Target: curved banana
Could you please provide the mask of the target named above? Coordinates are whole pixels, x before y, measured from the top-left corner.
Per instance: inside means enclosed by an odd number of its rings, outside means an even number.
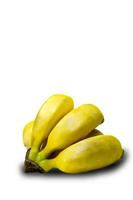
[[[113,136],[107,135],[102,135],[98,136],[85,139],[70,146],[64,150],[56,157],[52,159],[47,159],[42,161],[38,163],[42,169],[46,172],[50,171],[53,168],[57,168],[62,171],[66,173],[80,173],[89,171],[94,170],[105,167],[114,163],[119,160],[122,156],[123,154],[123,150],[120,143],[118,139]]]
[[[72,98],[69,97],[65,95],[57,94],[58,95],[54,95],[49,98],[48,99],[41,107],[37,115],[33,126],[32,133],[32,140],[31,149],[29,155],[29,159],[34,160],[39,150],[42,143],[42,142],[46,142],[46,140],[48,136],[51,131],[61,118],[73,109],[74,104]]]
[[[34,124],[34,120],[32,121],[25,125],[25,126],[23,130],[23,142],[26,148],[29,149],[31,148],[32,134],[32,129]],[[97,135],[102,135],[103,133],[102,134],[99,130],[95,129],[90,133],[88,134],[86,138],[90,137],[99,136]]]
[[[35,161],[37,161],[37,162],[46,158],[48,158],[49,155],[55,151],[62,150],[69,146],[70,145],[80,140],[85,138],[88,134],[89,133],[93,130],[100,124],[103,122],[104,118],[103,119],[103,115],[101,112],[95,105],[89,104],[84,104],[68,113],[63,119],[59,121],[59,122],[54,128],[51,132],[48,138],[47,143],[44,149],[38,153],[38,154]]]

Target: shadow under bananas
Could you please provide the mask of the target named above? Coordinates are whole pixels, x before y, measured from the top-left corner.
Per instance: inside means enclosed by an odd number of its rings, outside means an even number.
[[[107,167],[100,169],[99,169],[92,171],[87,172],[78,174],[67,174],[60,171],[56,169],[54,169],[47,173],[25,173],[23,167],[23,165],[20,166],[21,175],[26,176],[24,177],[28,177],[48,178],[46,177],[51,178],[68,178],[72,177],[74,178],[78,178],[85,177],[83,178],[95,177],[100,175],[101,176],[111,173],[112,173],[118,170],[125,165],[125,164],[129,158],[129,154],[127,150],[124,150],[124,155],[121,160]]]

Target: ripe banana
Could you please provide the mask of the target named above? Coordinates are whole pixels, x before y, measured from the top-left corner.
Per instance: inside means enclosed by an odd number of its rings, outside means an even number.
[[[118,139],[113,136],[107,135],[101,135],[99,136],[93,137],[85,139],[70,146],[64,150],[56,157],[52,159],[46,159],[38,163],[41,168],[46,172],[50,171],[53,168],[57,168],[62,171],[66,173],[80,173],[89,171],[94,170],[105,167],[116,162],[117,161],[122,157],[123,153],[123,151],[120,143]]]
[[[54,95],[49,98],[48,99],[41,107],[35,119],[35,121],[32,130],[32,134],[31,149],[29,154],[29,158],[30,160],[34,160],[37,154],[40,149],[40,147],[42,144],[42,142],[46,142],[46,140],[48,136],[51,131],[61,118],[73,109],[74,104],[72,98],[69,97],[64,95],[58,94],[56,95]]]
[[[23,142],[26,148],[29,149],[31,148],[32,134],[32,129],[34,124],[34,120],[25,125],[25,126],[23,130]],[[88,134],[86,138],[90,137],[99,136],[97,135],[102,135],[102,134],[99,130],[95,129],[90,133]]]
[[[34,121],[32,121],[27,124],[25,126],[23,130],[23,142],[25,146],[27,149],[31,148],[32,134],[32,130],[34,123]]]
[[[104,121],[103,115],[99,109],[95,106],[91,104],[85,104],[73,110],[63,117],[53,129],[50,134],[48,138],[47,143],[44,149],[38,153],[38,154],[35,161],[40,161],[46,158],[48,158],[49,155],[55,151],[63,150],[64,149],[70,145],[82,139],[86,138],[86,137],[88,134],[89,133],[100,124]]]

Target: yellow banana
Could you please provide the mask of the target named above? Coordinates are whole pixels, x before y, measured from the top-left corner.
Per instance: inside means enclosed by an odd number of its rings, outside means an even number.
[[[69,97],[64,95],[59,94],[51,96],[44,104],[43,104],[38,113],[35,120],[32,131],[32,140],[31,149],[29,155],[29,159],[34,160],[37,154],[37,153],[40,149],[42,142],[45,142],[48,136],[51,131],[61,118],[73,109],[74,104],[72,98]]]
[[[32,129],[34,124],[34,120],[25,125],[23,132],[23,142],[27,149],[30,149],[31,148],[32,134]],[[92,137],[104,134],[99,131],[100,130],[95,129],[90,133],[88,134],[86,138],[88,137]]]
[[[32,131],[34,123],[34,121],[32,121],[27,124],[25,126],[23,130],[23,143],[26,148],[29,149],[31,148],[32,140],[33,135],[32,137]],[[46,140],[45,142],[44,140],[40,147],[40,150],[44,148],[46,144]]]
[[[32,121],[27,124],[25,126],[23,130],[23,142],[27,149],[31,148],[32,136],[32,130],[34,123],[34,121]]]
[[[66,173],[80,173],[89,171],[94,170],[105,167],[114,163],[119,160],[122,156],[123,155],[123,151],[120,143],[118,139],[113,136],[107,135],[102,135],[98,136],[85,139],[70,146],[64,150],[56,157],[52,159],[47,159],[42,161],[38,163],[41,168],[46,172],[47,172],[53,168],[57,168],[62,171]]]
[[[75,109],[70,112],[64,117],[58,123],[51,132],[48,138],[47,143],[44,149],[38,153],[38,154],[35,161],[37,161],[37,162],[46,158],[52,153],[55,151],[61,150],[78,141],[85,138],[88,134],[89,133],[96,127],[104,121],[103,116],[100,110],[95,106],[91,104],[85,104]]]

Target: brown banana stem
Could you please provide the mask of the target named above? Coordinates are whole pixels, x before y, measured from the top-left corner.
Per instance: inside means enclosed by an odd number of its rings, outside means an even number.
[[[33,161],[29,160],[28,157],[30,150],[29,148],[26,153],[24,164],[24,171],[25,173],[29,173],[33,172],[31,173],[35,172],[44,173],[45,172],[38,164]]]

